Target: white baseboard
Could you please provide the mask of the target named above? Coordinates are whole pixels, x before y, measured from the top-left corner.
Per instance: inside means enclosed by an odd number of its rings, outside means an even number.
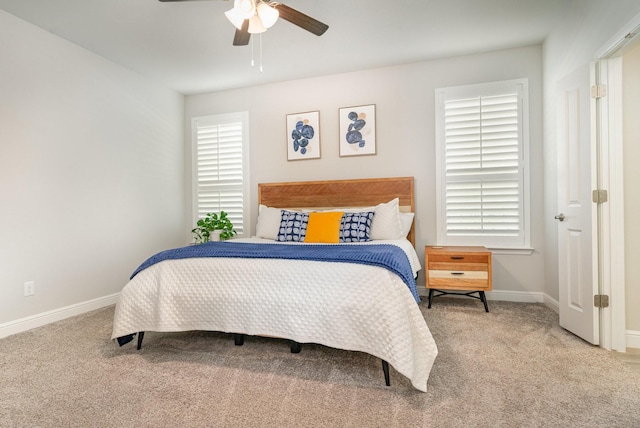
[[[542,303],[544,297],[543,293],[539,292],[526,292],[503,290],[493,290],[486,293],[487,300],[506,301],[512,302],[533,303]]]
[[[503,290],[493,290],[486,293],[487,300],[532,303],[544,303],[557,313],[558,311],[558,304],[546,294],[541,292],[527,292]],[[417,286],[417,289],[420,296],[424,297],[428,296],[428,290],[423,286]],[[452,295],[451,297],[456,297]]]
[[[633,348],[640,349],[640,331],[628,330],[626,330],[626,347],[629,348]]]
[[[87,301],[57,309],[38,314],[1,324],[0,325],[0,338],[6,337],[15,334],[78,315],[115,304],[120,293],[110,295]]]
[[[543,303],[548,307],[554,311],[555,313],[559,314],[559,302],[556,300],[552,298],[547,294],[545,292]]]

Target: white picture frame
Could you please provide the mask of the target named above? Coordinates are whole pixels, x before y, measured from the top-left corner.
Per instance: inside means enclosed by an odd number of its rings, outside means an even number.
[[[375,104],[349,107],[339,108],[339,153],[340,157],[367,155],[376,155]]]
[[[287,149],[287,161],[310,159],[316,159],[321,157],[320,146],[320,128],[319,124],[320,116],[319,111],[313,111],[301,113],[289,114],[286,117]]]

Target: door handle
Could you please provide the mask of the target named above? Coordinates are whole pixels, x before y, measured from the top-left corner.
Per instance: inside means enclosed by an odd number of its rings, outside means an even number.
[[[564,221],[566,217],[565,216],[563,213],[561,213],[557,215],[553,218],[555,219],[560,221],[560,222]]]

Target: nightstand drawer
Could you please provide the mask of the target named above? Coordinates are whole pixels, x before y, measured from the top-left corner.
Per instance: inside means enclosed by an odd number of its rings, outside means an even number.
[[[482,263],[487,264],[490,256],[486,254],[429,254],[429,263],[462,263],[466,264],[469,263]]]
[[[485,290],[490,289],[489,282],[489,275],[486,270],[482,271],[476,270],[472,271],[450,270],[428,270],[428,283],[431,288],[463,289]]]
[[[460,280],[466,279],[475,280],[488,280],[488,271],[463,271],[457,270],[453,271],[443,270],[429,270],[429,279],[440,278],[444,278]]]

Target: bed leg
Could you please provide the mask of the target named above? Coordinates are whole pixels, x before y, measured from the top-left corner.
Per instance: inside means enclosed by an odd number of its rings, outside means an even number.
[[[301,344],[297,342],[293,341],[292,340],[290,345],[291,353],[300,353],[301,351]]]
[[[142,331],[138,333],[137,350],[140,350],[141,348],[142,343],[144,336],[144,331]]]
[[[386,386],[390,386],[389,367],[388,361],[382,360],[382,366],[385,379]]]
[[[235,346],[242,346],[244,343],[244,335],[242,334],[234,334],[234,340]]]

